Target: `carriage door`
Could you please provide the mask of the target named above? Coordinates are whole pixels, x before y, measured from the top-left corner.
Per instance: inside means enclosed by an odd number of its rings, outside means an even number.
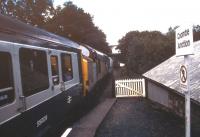
[[[39,48],[35,47],[23,47],[19,48],[19,57],[20,63],[21,77],[21,81],[23,97],[25,101],[25,105],[27,110],[28,110],[40,104],[45,101],[52,96],[52,92],[50,92],[51,89],[49,79],[50,70],[47,68],[50,68],[50,63],[47,61],[48,49]]]
[[[19,107],[19,96],[17,91],[18,91],[16,75],[17,73],[17,69],[15,63],[17,61],[15,61],[13,45],[6,43],[0,42],[0,125],[12,118],[20,114],[19,111],[17,111]]]
[[[70,104],[74,104],[78,101],[80,100],[80,96],[82,92],[79,77],[79,69],[78,62],[77,53],[67,52],[63,52],[60,57],[61,57],[62,79],[63,85],[64,85],[62,89],[64,95],[67,95],[67,103]]]
[[[61,93],[60,87],[61,87],[61,75],[60,71],[61,73],[61,69],[60,65],[61,67],[60,63],[61,65],[60,58],[60,52],[55,50],[52,50],[50,55],[51,69],[51,76],[52,88],[53,94],[54,96],[60,93]]]

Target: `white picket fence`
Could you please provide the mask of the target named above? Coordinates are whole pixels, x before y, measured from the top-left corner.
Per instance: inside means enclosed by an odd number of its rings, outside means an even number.
[[[115,96],[118,97],[144,97],[146,96],[145,89],[145,79],[125,79],[123,80],[116,80],[115,83]]]

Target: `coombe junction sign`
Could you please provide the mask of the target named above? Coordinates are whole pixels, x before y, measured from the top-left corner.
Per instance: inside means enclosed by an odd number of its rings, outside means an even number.
[[[189,26],[184,27],[182,26],[176,30],[176,56],[184,56],[184,64],[181,64],[180,71],[180,86],[185,93],[185,132],[186,137],[190,137],[191,135],[191,130],[190,105],[190,83],[189,68],[191,64],[190,63],[190,55],[194,54],[193,39],[193,31],[192,27],[187,27]]]
[[[176,33],[176,56],[189,55],[194,54],[194,49],[192,43],[193,45],[193,31],[192,26],[190,27],[181,27],[177,28]]]

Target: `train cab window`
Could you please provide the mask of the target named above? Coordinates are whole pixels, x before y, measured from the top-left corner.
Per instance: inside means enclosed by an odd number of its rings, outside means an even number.
[[[64,82],[67,81],[71,80],[72,78],[73,80],[73,76],[72,63],[71,56],[72,55],[63,53],[61,54],[62,68],[62,77]]]
[[[98,58],[98,73],[101,73],[101,62]]]
[[[52,80],[54,85],[58,85],[59,83],[59,76],[58,63],[58,57],[56,56],[51,56],[51,66],[52,76]]]
[[[46,52],[44,51],[31,49],[21,48],[19,52],[20,56],[20,65],[21,69],[22,85],[23,93],[25,96],[29,96],[35,94],[48,88],[49,86],[48,70],[47,65],[47,59]]]
[[[14,98],[14,88],[13,81],[12,64],[11,55],[9,53],[5,52],[0,52],[0,106],[6,105],[7,104],[13,102]]]

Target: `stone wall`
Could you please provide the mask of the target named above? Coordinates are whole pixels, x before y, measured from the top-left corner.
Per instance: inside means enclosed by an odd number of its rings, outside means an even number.
[[[170,111],[179,116],[183,118],[185,117],[185,99],[184,95],[165,86],[151,80],[147,80],[146,78],[146,84],[147,98],[163,106],[164,109]],[[191,99],[191,115],[192,127],[191,129],[193,133],[197,132],[200,128],[200,102],[194,101],[196,100]]]

